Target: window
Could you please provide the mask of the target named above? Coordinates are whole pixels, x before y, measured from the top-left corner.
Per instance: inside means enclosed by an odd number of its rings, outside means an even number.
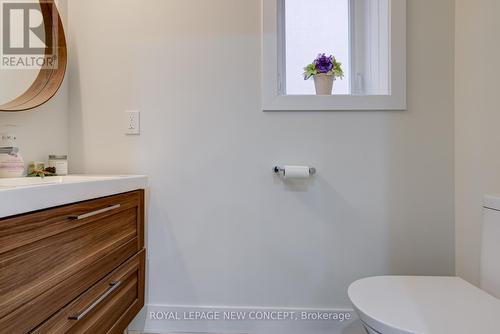
[[[350,94],[350,75],[349,16],[349,0],[286,0],[284,8],[284,26],[280,27],[285,32],[285,51],[282,55],[286,63],[286,69],[283,76],[284,81],[284,92],[289,95],[315,95],[315,89],[311,81],[305,81],[303,75],[303,67],[310,62],[320,53],[326,52],[335,56],[342,64],[345,76],[343,80],[336,80],[334,94]],[[312,19],[311,12],[315,12]]]
[[[401,110],[406,109],[406,11],[405,0],[263,0],[263,110],[375,110],[388,109]],[[337,78],[334,83],[332,95],[317,95],[314,79],[304,80],[304,67],[312,62],[319,53],[334,56],[342,65],[344,76],[341,80]]]

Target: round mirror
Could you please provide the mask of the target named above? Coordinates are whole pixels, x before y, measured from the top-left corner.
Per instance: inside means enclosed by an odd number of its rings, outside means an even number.
[[[2,19],[0,39],[1,43],[0,80],[0,111],[23,111],[35,108],[46,102],[55,95],[63,81],[67,64],[67,56],[66,41],[62,22],[56,5],[53,0],[22,0],[18,1],[0,0]]]

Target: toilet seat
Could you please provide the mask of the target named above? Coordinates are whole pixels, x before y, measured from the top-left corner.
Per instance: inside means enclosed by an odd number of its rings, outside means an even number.
[[[457,277],[411,277],[385,276],[364,279],[357,281],[350,286],[348,291],[349,297],[359,315],[362,322],[373,330],[382,334],[479,334],[500,333],[500,300],[492,296]]]

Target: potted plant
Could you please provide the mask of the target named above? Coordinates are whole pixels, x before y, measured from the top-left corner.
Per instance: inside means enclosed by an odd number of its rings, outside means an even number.
[[[342,68],[342,64],[337,61],[335,57],[331,55],[327,57],[324,53],[318,55],[314,62],[308,65],[304,69],[304,75],[305,81],[313,77],[315,82],[316,94],[319,95],[332,95],[334,81],[338,78],[342,79],[344,75]]]

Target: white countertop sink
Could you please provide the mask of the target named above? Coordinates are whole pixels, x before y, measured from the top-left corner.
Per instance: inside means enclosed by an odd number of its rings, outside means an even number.
[[[147,185],[147,176],[121,175],[71,175],[69,176],[63,176],[39,178],[22,178],[0,179],[0,218],[6,217],[68,204],[117,194],[140,189],[144,189]]]

